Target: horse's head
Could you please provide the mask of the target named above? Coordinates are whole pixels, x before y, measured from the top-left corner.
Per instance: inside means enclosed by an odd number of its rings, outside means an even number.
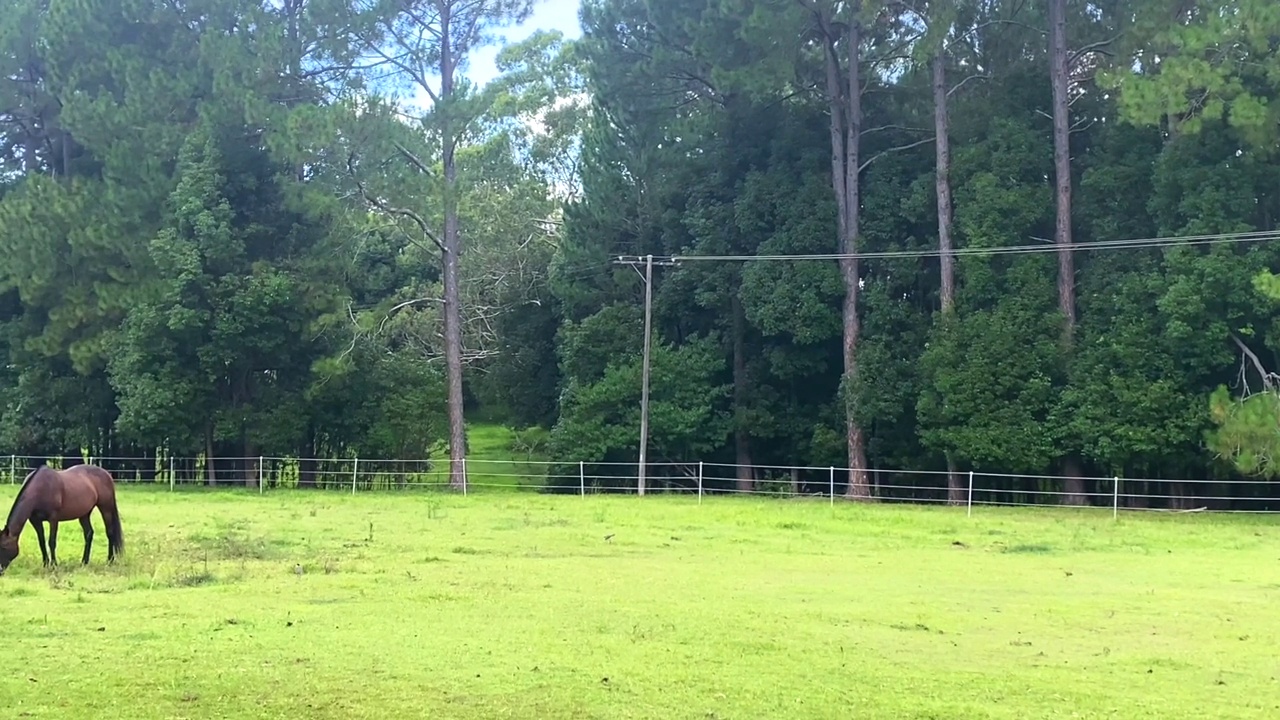
[[[2,574],[11,562],[16,558],[19,553],[18,537],[10,533],[7,527],[0,530],[0,574]]]

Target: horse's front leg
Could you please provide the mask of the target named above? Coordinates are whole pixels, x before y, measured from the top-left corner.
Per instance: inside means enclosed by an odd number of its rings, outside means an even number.
[[[56,567],[57,563],[56,554],[56,549],[58,529],[58,521],[49,520],[49,536],[48,545],[50,564]]]
[[[30,522],[36,534],[42,556],[42,561],[44,566],[49,566],[50,562],[49,554],[46,545],[46,541],[43,527],[40,521],[32,519]]]

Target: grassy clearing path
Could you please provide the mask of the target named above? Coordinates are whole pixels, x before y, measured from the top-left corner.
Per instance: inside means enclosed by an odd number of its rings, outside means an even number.
[[[159,491],[126,487],[120,490],[128,559],[115,568],[104,568],[105,547],[96,548],[92,567],[42,571],[33,532],[23,533],[23,554],[0,581],[0,630],[9,660],[0,676],[0,703],[8,717],[237,718],[1010,718],[1280,717],[1280,532],[1272,518],[1104,515],[1073,510],[982,510],[968,521],[962,511],[717,498],[702,505],[677,497],[551,497],[516,493],[469,496]],[[60,557],[72,563],[81,552],[80,530],[71,523],[62,529]],[[0,488],[0,502],[7,510],[13,489]]]

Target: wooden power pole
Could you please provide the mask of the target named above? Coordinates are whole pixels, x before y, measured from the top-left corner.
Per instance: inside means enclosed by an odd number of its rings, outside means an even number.
[[[649,400],[652,316],[652,273],[654,264],[667,266],[674,265],[672,261],[664,260],[655,261],[652,255],[641,257],[618,257],[615,263],[634,267],[642,263],[645,269],[643,275],[645,285],[644,308],[644,325],[641,402],[640,437],[637,486],[638,494],[644,496],[646,487],[647,451],[649,428]]]

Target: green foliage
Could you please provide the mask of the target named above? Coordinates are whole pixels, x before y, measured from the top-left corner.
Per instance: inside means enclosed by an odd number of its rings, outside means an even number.
[[[1121,109],[1126,118],[1143,123],[1167,123],[1170,128],[1196,134],[1208,124],[1227,122],[1253,143],[1263,146],[1273,145],[1280,122],[1280,112],[1275,93],[1280,90],[1280,59],[1273,40],[1280,31],[1280,11],[1269,0],[1199,0],[1183,8],[1164,0],[1140,3],[1135,30],[1128,44],[1136,62],[1132,65],[1121,63],[1105,77],[1110,86],[1122,88]]]
[[[651,443],[658,456],[675,459],[704,455],[723,445],[730,427],[726,401],[730,388],[715,381],[723,369],[723,360],[713,339],[701,339],[676,347],[656,341],[652,350],[650,411]],[[639,427],[641,365],[638,357],[632,356],[607,364],[594,379],[572,380],[566,388],[559,421],[554,429],[553,451],[557,457],[567,460],[614,461],[630,457],[639,442],[633,429]]]
[[[783,336],[800,346],[824,342],[841,336],[839,303],[843,295],[843,284],[836,267],[828,263],[757,263],[744,267],[741,297],[746,317],[766,336]],[[737,202],[737,221],[744,232],[767,237],[757,247],[758,254],[799,254],[825,252],[830,245],[829,236],[834,225],[834,202],[829,188],[819,174],[811,173],[800,178],[758,174],[745,177]]]
[[[1053,312],[1055,297],[1042,261],[1022,261],[1009,274],[1013,282],[1022,281],[1019,290],[991,309],[966,311],[959,319],[944,319],[921,360],[923,372],[934,380],[921,393],[918,407],[923,442],[932,449],[981,468],[1000,467],[1026,472],[1045,472],[1058,454],[1053,426],[1048,423],[1058,382],[1058,321]]]
[[[1209,412],[1216,427],[1206,434],[1207,443],[1216,455],[1226,460],[1242,473],[1267,479],[1280,478],[1280,422],[1280,394],[1272,390],[1257,393],[1244,399],[1234,398],[1226,386],[1219,386],[1209,397]]]
[[[567,461],[632,463],[637,456],[644,283],[618,256],[803,256],[837,251],[830,134],[821,19],[850,20],[846,5],[819,17],[796,2],[591,0],[583,5],[581,41],[544,31],[496,50],[501,77],[482,86],[468,80],[464,61],[447,93],[438,73],[444,52],[432,3],[338,2],[15,0],[0,17],[0,345],[0,442],[7,451],[114,454],[433,456],[445,435],[443,267],[446,210],[458,214],[459,319],[468,410],[521,430],[526,452]],[[845,464],[845,409],[865,432],[869,462],[909,470],[1051,471],[1076,458],[1085,474],[1272,477],[1272,370],[1280,361],[1280,246],[1269,242],[1208,242],[1076,252],[1077,323],[1070,348],[1063,346],[1054,248],[1053,162],[1044,8],[1023,3],[934,0],[909,6],[862,6],[862,109],[857,373],[844,378],[842,308],[847,289],[834,260],[688,260],[654,268],[651,453],[670,463]],[[1076,242],[1273,231],[1280,225],[1280,189],[1275,182],[1278,13],[1270,2],[1071,6],[1073,226]],[[948,80],[956,282],[955,311],[941,318],[931,62],[941,52]],[[495,42],[498,29],[529,15],[527,0],[450,3],[453,60]]]
[[[1090,281],[1082,287],[1082,304],[1095,310],[1085,316],[1069,372],[1070,382],[1063,390],[1054,418],[1069,446],[1078,448],[1105,471],[1121,474],[1143,474],[1171,456],[1190,458],[1196,454],[1196,436],[1204,427],[1205,418],[1174,343],[1169,342],[1156,307],[1164,283],[1154,268],[1155,262],[1149,256],[1118,273],[1110,268],[1095,268]]]
[[[230,156],[214,135],[199,131],[189,136],[179,157],[177,186],[170,202],[173,215],[150,245],[150,257],[159,277],[149,297],[133,306],[121,329],[109,366],[121,409],[120,429],[137,440],[167,435],[176,446],[195,452],[204,433],[230,426],[231,437],[247,432],[247,425],[261,424],[254,435],[260,444],[270,439],[273,453],[297,446],[306,430],[298,413],[278,413],[290,404],[280,392],[292,382],[300,390],[301,372],[310,365],[306,311],[306,280],[288,269],[294,254],[308,239],[307,219],[289,214],[278,194],[274,174],[264,153],[242,145]],[[261,419],[253,417],[256,410],[267,414]]]
[[[1247,387],[1243,397],[1234,397],[1226,385],[1219,385],[1209,396],[1208,407],[1213,427],[1205,433],[1206,443],[1218,458],[1225,459],[1233,468],[1246,475],[1268,479],[1280,478],[1280,465],[1277,460],[1280,444],[1280,390],[1275,383],[1277,377],[1269,367],[1255,368],[1261,376],[1255,379],[1263,386],[1257,392],[1249,393]],[[1253,277],[1253,288],[1264,303],[1272,307],[1280,305],[1280,283],[1274,273],[1264,269]],[[1239,379],[1247,383],[1250,376],[1249,368],[1243,364]],[[1276,325],[1273,319],[1268,335],[1271,342],[1275,343]]]
[[[7,259],[0,271],[0,289],[16,289],[29,322],[21,348],[45,357],[64,356],[82,373],[102,367],[104,334],[120,322],[126,308],[138,296],[137,287],[147,266],[146,258],[126,239],[140,228],[133,220],[135,210],[108,184],[90,180],[60,183],[48,177],[34,176],[27,179],[0,202],[0,250]]]

